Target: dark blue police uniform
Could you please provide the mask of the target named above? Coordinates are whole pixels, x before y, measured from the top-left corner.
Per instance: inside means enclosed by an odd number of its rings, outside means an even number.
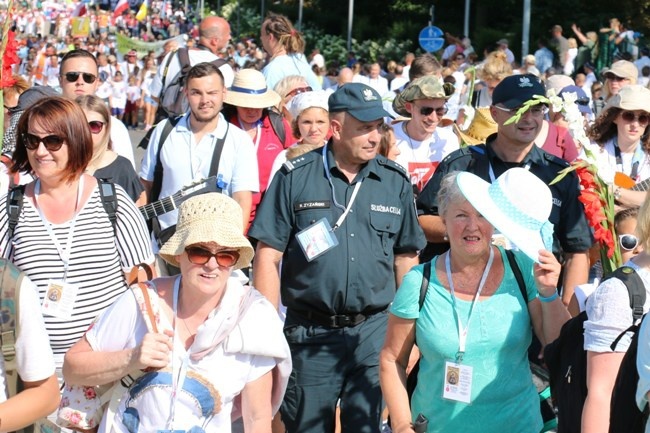
[[[288,431],[305,433],[333,431],[335,402],[341,398],[343,432],[378,432],[382,406],[378,375],[379,352],[383,344],[387,321],[386,308],[392,300],[396,289],[394,267],[395,254],[413,253],[423,248],[426,242],[417,220],[412,187],[404,169],[380,155],[366,163],[351,183],[337,167],[329,142],[327,146],[287,162],[276,175],[260,206],[255,220],[248,235],[284,253],[281,272],[281,299],[287,310],[285,333],[292,352],[293,369],[281,411]],[[350,211],[341,225],[334,232],[339,245],[308,262],[295,234],[325,218],[333,228],[349,203],[355,188],[360,181],[360,186]]]

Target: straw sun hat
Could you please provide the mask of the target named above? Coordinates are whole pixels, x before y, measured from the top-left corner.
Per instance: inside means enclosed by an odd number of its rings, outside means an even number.
[[[551,250],[553,241],[553,226],[548,220],[552,207],[552,194],[547,185],[536,176],[524,168],[516,167],[506,171],[491,184],[469,172],[460,172],[457,176],[456,181],[462,193],[472,206],[519,249],[534,261],[538,261],[539,249]]]
[[[232,86],[228,90],[225,95],[224,102],[236,106],[248,108],[265,108],[277,105],[281,99],[280,95],[268,88],[263,74],[255,69],[243,69],[235,74]]]
[[[465,131],[461,130],[455,122],[453,125],[454,129],[463,142],[468,145],[475,145],[485,143],[487,138],[498,131],[498,126],[491,116],[489,107],[480,107],[475,110],[475,114],[469,126]]]
[[[222,247],[238,249],[240,256],[233,269],[240,269],[250,264],[254,254],[251,244],[243,234],[243,222],[242,211],[238,203],[228,196],[218,193],[209,193],[193,197],[182,203],[179,209],[178,223],[175,234],[160,249],[159,254],[165,261],[174,266],[179,267],[176,256],[181,255],[187,246],[202,243],[214,242]]]

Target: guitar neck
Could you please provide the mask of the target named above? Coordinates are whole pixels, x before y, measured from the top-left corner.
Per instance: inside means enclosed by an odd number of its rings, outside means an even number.
[[[649,178],[635,184],[630,190],[635,191],[647,191],[650,186],[650,178]]]
[[[180,203],[180,200],[182,196],[179,192],[171,196],[166,197],[155,202],[145,205],[141,206],[139,209],[142,214],[146,220],[159,216],[171,211],[175,210]]]

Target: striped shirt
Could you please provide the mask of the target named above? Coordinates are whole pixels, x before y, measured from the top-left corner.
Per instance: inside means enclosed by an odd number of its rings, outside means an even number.
[[[131,199],[120,186],[116,184],[117,208],[116,235],[102,203],[98,187],[93,192],[77,216],[70,255],[70,261],[66,282],[77,285],[79,289],[70,320],[44,315],[46,329],[49,335],[51,347],[57,359],[61,359],[63,354],[81,337],[98,314],[107,308],[127,287],[122,268],[129,268],[140,263],[154,261],[145,221]],[[0,198],[0,247],[5,257],[10,253],[10,259],[37,285],[41,304],[45,296],[49,280],[62,280],[64,271],[63,262],[32,201],[25,196],[21,212],[13,238],[13,249],[8,253],[6,195]],[[66,249],[71,220],[61,224],[52,224],[53,231],[59,243]]]

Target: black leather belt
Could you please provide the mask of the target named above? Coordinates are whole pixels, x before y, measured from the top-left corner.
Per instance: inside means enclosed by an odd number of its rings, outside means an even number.
[[[301,317],[325,327],[336,328],[353,327],[359,325],[378,312],[385,310],[384,308],[364,314],[364,313],[333,315],[329,315],[315,311],[292,311]]]

